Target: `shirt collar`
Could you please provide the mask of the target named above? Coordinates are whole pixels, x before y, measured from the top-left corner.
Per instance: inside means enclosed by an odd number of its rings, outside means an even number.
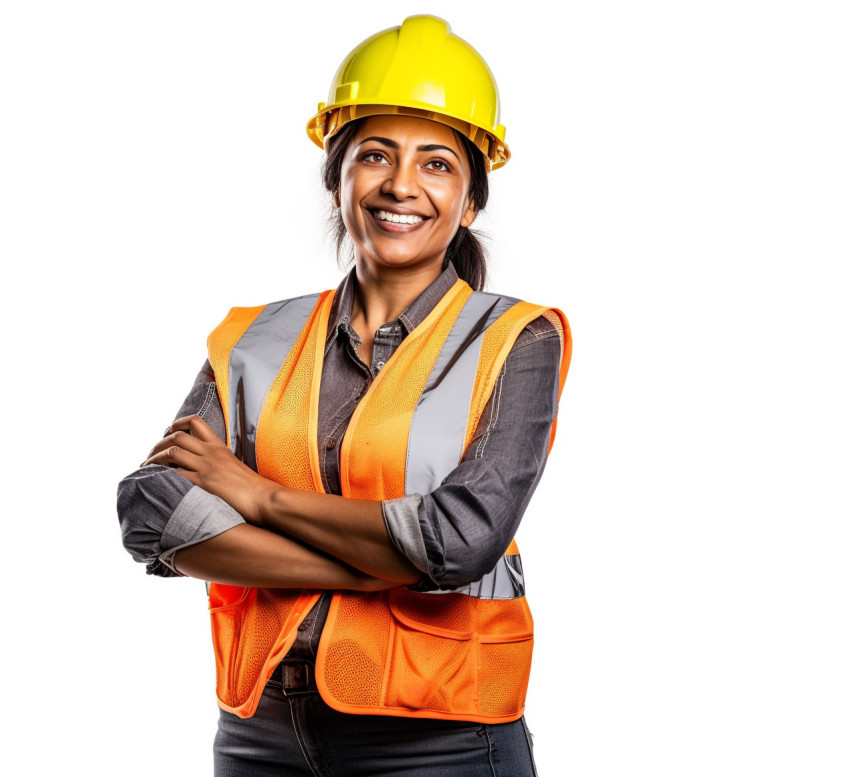
[[[444,270],[399,316],[397,320],[408,334],[420,324],[458,280],[458,276],[452,262],[448,261]],[[339,330],[340,325],[349,325],[355,289],[357,284],[355,266],[343,279],[336,291],[329,318],[334,324],[329,325],[326,343],[330,343]]]

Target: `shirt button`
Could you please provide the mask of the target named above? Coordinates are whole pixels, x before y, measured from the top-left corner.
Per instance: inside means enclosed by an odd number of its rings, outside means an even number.
[[[383,361],[378,361],[376,365],[377,370],[380,371],[383,367],[385,364],[385,362]]]
[[[336,441],[334,437],[329,437],[326,443],[326,449],[329,450],[333,449],[335,445]]]

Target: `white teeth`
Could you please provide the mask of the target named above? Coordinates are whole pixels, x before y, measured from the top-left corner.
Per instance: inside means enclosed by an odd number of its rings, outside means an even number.
[[[412,224],[416,224],[424,220],[422,216],[410,214],[401,214],[393,213],[386,211],[380,210],[375,212],[377,219],[395,223]]]

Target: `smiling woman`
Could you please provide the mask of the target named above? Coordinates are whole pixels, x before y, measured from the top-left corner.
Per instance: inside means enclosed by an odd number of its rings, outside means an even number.
[[[533,637],[519,552],[513,537],[546,462],[571,351],[569,326],[559,310],[481,291],[486,276],[483,252],[469,228],[488,199],[487,175],[509,159],[493,77],[478,54],[435,17],[419,16],[369,39],[355,49],[338,70],[329,101],[308,124],[309,136],[327,151],[323,177],[338,212],[338,240],[351,239],[354,265],[337,289],[231,311],[209,337],[209,357],[179,415],[141,467],[119,486],[119,514],[126,548],[154,574],[211,580],[209,592],[220,717],[214,752],[218,775],[315,774],[480,777],[534,775],[533,756],[523,714]],[[423,100],[424,85],[442,81],[442,102]]]
[[[434,186],[424,188],[425,196],[432,194],[439,202],[448,182],[456,184],[453,194],[455,207],[466,205],[466,210],[455,218],[459,227],[453,231],[445,251],[445,258],[454,264],[459,274],[477,291],[484,287],[486,268],[483,249],[468,229],[479,211],[486,207],[489,194],[486,159],[477,147],[462,133],[441,123],[403,115],[386,115],[353,120],[339,131],[329,145],[323,176],[324,185],[332,195],[335,208],[337,248],[339,253],[353,226],[351,221],[347,222],[340,206],[343,169],[353,150],[362,146],[364,164],[399,165],[402,151],[397,142],[372,132],[376,122],[388,123],[393,132],[405,132],[404,124],[418,123],[419,131],[437,136],[442,142],[417,142],[412,144],[418,156],[412,161],[426,171],[434,171],[434,175],[425,175],[425,181],[431,180]],[[382,189],[377,195],[380,202],[388,204],[382,213],[367,205],[371,214],[385,223],[406,221],[430,218],[429,211],[435,211],[436,204],[423,203],[419,212],[410,213],[409,195],[398,198],[393,187],[405,185],[404,176],[410,172],[396,169],[394,182],[380,181]],[[377,148],[370,150],[367,143],[377,144]],[[422,188],[417,180],[417,189]]]
[[[430,120],[406,116],[378,116],[365,119],[354,135],[343,157],[339,188],[334,194],[335,205],[342,206],[342,218],[349,236],[360,246],[362,259],[368,264],[409,265],[441,265],[447,249],[459,226],[469,228],[475,217],[475,208],[469,195],[470,167],[465,151],[453,130]]]

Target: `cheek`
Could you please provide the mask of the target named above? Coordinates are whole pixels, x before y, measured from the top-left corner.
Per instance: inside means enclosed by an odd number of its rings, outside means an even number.
[[[361,224],[360,215],[355,209],[351,208],[349,202],[344,199],[340,212],[343,223],[348,233],[356,241],[364,230]]]
[[[462,187],[452,186],[441,192],[440,203],[440,211],[445,217],[446,226],[453,229],[458,225],[466,211],[468,206],[467,204],[466,189]]]
[[[356,191],[352,185],[352,181],[347,181],[343,178],[340,185],[339,194],[339,206],[341,215],[344,223],[349,232],[357,229],[357,221],[359,209],[357,205],[358,199]]]
[[[360,204],[368,194],[381,184],[381,179],[375,175],[370,175],[362,171],[352,174],[343,168],[340,180],[339,197],[341,210],[345,218],[363,219],[363,211]]]

